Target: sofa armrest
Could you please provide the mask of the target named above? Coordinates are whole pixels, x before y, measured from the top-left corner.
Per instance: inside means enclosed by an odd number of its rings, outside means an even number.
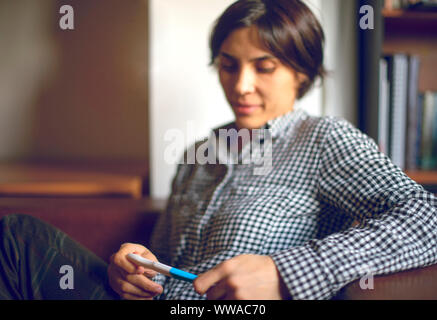
[[[386,275],[375,276],[371,284],[371,278],[364,278],[360,286],[360,280],[355,281],[345,287],[335,299],[348,300],[437,300],[437,264],[422,268],[418,268]]]
[[[146,198],[138,199],[108,198],[91,199],[57,198],[0,198],[0,218],[5,215],[18,213],[32,215],[45,221],[64,231],[74,239],[108,262],[112,253],[116,252],[122,243],[127,242],[141,243],[148,247],[151,233],[160,214],[165,208],[165,201]],[[369,288],[365,289],[361,288],[359,279],[344,287],[334,299],[359,300],[404,299],[437,299],[437,264],[423,268],[419,268],[373,278],[373,289]]]
[[[0,217],[9,214],[27,214],[38,218],[53,225],[66,233],[72,238],[108,262],[112,253],[116,252],[122,243],[129,242],[140,243],[148,246],[152,230],[159,215],[165,207],[165,201],[156,200],[148,198],[135,199],[123,198],[83,198],[79,199],[75,198],[0,198]]]

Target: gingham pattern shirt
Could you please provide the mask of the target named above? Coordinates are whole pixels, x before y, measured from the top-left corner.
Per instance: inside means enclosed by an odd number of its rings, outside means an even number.
[[[409,178],[383,154],[372,140],[344,120],[332,117],[314,117],[298,109],[265,124],[272,137],[272,170],[266,175],[254,175],[254,168],[260,164],[179,164],[173,183],[167,209],[158,222],[152,238],[151,248],[159,260],[195,274],[203,273],[223,261],[241,254],[255,254],[271,256],[293,299],[329,299],[348,283],[367,275],[387,274],[437,262],[437,199]],[[157,299],[205,299],[194,291],[192,284],[159,275],[154,280],[163,285],[164,291]]]

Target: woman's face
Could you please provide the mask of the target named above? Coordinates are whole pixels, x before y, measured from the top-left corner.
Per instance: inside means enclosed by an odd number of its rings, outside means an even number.
[[[237,29],[226,38],[221,47],[218,58],[218,66],[220,81],[228,101],[232,108],[236,118],[236,123],[239,128],[255,129],[261,127],[270,120],[278,117],[292,110],[297,95],[298,83],[295,71],[282,63],[261,45],[256,27]]]

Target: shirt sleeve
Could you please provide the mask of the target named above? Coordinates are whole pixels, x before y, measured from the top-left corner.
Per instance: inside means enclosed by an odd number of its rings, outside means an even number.
[[[170,239],[172,224],[172,212],[174,209],[174,199],[178,191],[179,187],[183,180],[184,172],[184,167],[187,165],[179,164],[177,168],[176,173],[172,181],[171,193],[168,199],[166,207],[162,214],[160,215],[152,233],[150,244],[150,249],[157,257],[161,262],[166,263],[170,263]]]
[[[176,192],[181,182],[183,174],[183,169],[182,165],[178,165],[175,176],[173,177],[170,195],[167,201],[167,204],[165,209],[159,217],[153,230],[150,242],[150,249],[152,253],[156,256],[159,261],[166,264],[170,264],[170,247],[171,223],[172,221],[171,212],[173,209],[173,199]],[[151,279],[160,285],[164,285],[166,279],[165,275],[159,273]],[[155,298],[156,300],[159,296]]]
[[[333,234],[321,239],[314,239],[301,246],[292,248],[272,255],[280,274],[294,299],[330,299],[342,288],[349,283],[365,276],[391,273],[437,263],[437,198],[409,178],[382,153],[378,149],[375,142],[345,121],[332,121],[330,131],[326,136],[321,147],[318,175],[318,195],[320,202],[334,208],[338,214],[345,214],[355,219],[359,224],[342,232]]]

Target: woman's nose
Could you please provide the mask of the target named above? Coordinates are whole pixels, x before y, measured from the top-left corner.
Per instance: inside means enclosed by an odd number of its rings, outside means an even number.
[[[246,68],[243,68],[239,70],[240,71],[236,74],[235,91],[240,95],[244,95],[249,93],[253,93],[255,90],[255,82],[256,78],[254,73],[250,70]]]

